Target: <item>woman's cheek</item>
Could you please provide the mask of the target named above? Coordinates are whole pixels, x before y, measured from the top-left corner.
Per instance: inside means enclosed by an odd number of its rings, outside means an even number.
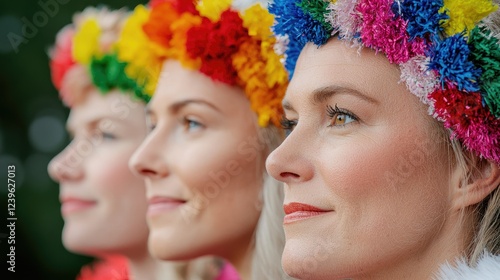
[[[119,189],[131,184],[132,182],[136,181],[140,182],[139,179],[134,176],[128,166],[128,161],[132,155],[133,149],[124,145],[117,144],[115,147],[109,147],[106,152],[106,147],[100,147],[104,150],[95,158],[93,169],[97,183],[101,186],[114,189]]]

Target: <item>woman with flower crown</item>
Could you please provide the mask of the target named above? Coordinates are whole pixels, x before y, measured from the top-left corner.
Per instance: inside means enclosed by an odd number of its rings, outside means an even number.
[[[283,103],[285,115],[282,125],[290,131],[287,138],[268,158],[266,168],[274,178],[285,183],[284,222],[286,241],[282,262],[288,275],[302,279],[500,279],[500,50],[500,15],[497,4],[490,1],[450,0],[429,1],[419,0],[345,0],[327,1],[275,0],[268,8],[276,19],[273,29],[278,41],[282,42],[285,63],[291,79]]]
[[[162,50],[160,66],[134,55],[128,56],[132,64],[148,64],[153,80],[159,80],[154,94],[145,112],[149,123],[149,134],[129,163],[146,181],[146,194],[149,204],[147,218],[150,229],[149,248],[155,257],[165,260],[184,260],[207,255],[214,255],[228,260],[237,271],[241,279],[286,279],[280,264],[284,238],[282,227],[282,188],[266,173],[264,164],[267,156],[282,140],[283,134],[279,127],[281,100],[287,84],[287,74],[273,48],[275,43],[270,28],[274,19],[261,4],[238,6],[230,1],[208,0],[204,1],[151,1],[151,12],[141,27],[150,42]]]
[[[146,127],[144,112],[145,104],[151,96],[147,84],[125,70],[127,64],[122,61],[116,47],[118,37],[129,14],[124,10],[111,11],[105,8],[90,7],[74,16],[74,21],[58,33],[55,46],[50,53],[52,79],[64,103],[70,110],[67,126],[72,138],[71,143],[49,164],[49,172],[52,178],[60,183],[61,212],[64,219],[64,227],[62,237],[64,246],[72,252],[103,259],[92,265],[84,267],[77,279],[121,279],[214,279],[218,271],[212,258],[179,263],[158,261],[149,254],[147,246],[148,230],[145,218],[147,203],[144,194],[144,183],[133,175],[128,167],[128,159],[146,135]]]

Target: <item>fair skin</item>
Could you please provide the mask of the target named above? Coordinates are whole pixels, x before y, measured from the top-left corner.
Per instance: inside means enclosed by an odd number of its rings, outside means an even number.
[[[285,271],[294,278],[306,279],[430,279],[440,264],[461,254],[470,240],[471,221],[462,215],[465,204],[461,202],[455,165],[450,159],[451,152],[424,105],[407,90],[404,83],[399,83],[400,75],[398,67],[390,64],[384,56],[365,48],[359,53],[337,39],[333,39],[321,48],[309,43],[302,51],[283,103],[288,123],[293,129],[283,144],[270,155],[267,161],[267,169],[272,176],[285,183],[285,196],[284,207],[287,214],[284,221],[286,244],[282,260]],[[319,208],[312,210],[293,203],[300,203]]]
[[[86,95],[82,101],[72,106],[66,127],[73,139],[69,145],[51,161],[48,168],[50,176],[60,184],[61,211],[64,221],[62,239],[65,247],[75,253],[99,257],[117,254],[127,256],[130,264],[130,275],[136,279],[154,279],[160,276],[171,275],[172,267],[161,263],[150,256],[147,250],[148,227],[144,218],[147,207],[142,180],[135,177],[128,168],[128,159],[146,136],[146,128],[143,103],[131,100],[129,96],[115,90],[103,95],[93,88],[84,94]]]
[[[259,203],[264,169],[263,151],[253,146],[258,130],[256,115],[250,108],[250,103],[241,89],[212,81],[210,78],[196,71],[185,69],[177,61],[167,60],[164,64],[156,92],[148,106],[147,113],[151,128],[151,132],[131,160],[130,166],[146,179],[146,193],[150,203],[147,218],[150,229],[149,248],[154,256],[164,260],[182,260],[207,255],[214,255],[225,258],[233,264],[244,280],[249,278],[253,248],[253,235],[260,213]]]

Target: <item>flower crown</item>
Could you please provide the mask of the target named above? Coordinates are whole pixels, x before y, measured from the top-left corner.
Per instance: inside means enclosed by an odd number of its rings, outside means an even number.
[[[367,47],[384,54],[391,63],[400,65],[401,72],[401,80],[405,82],[410,91],[430,107],[430,113],[452,131],[452,137],[456,137],[469,150],[482,157],[500,164],[500,49],[498,35],[499,27],[494,28],[490,27],[492,20],[489,15],[498,9],[490,0],[331,0],[274,0],[268,9],[277,17],[273,30],[280,42],[284,43],[285,66],[292,77],[296,61],[303,47],[309,42],[321,46],[334,36],[358,47]]]
[[[115,88],[132,93],[141,100],[148,102],[152,93],[147,90],[146,83],[142,82],[132,75],[128,75],[124,69],[129,65],[120,59],[116,48],[116,44],[123,22],[127,15],[123,10],[111,11],[105,9],[88,8],[81,13],[75,16],[74,23],[67,26],[60,31],[57,37],[55,46],[52,50],[50,65],[53,84],[60,93],[61,98],[67,106],[73,106],[73,92],[64,88],[64,81],[75,65],[87,68],[91,79],[91,84],[98,88],[102,93],[106,93]],[[81,77],[72,77],[76,79],[84,79]]]
[[[288,82],[288,75],[281,61],[282,57],[276,54],[274,47],[276,41],[270,29],[275,19],[261,4],[256,4],[246,9],[241,13],[231,8],[231,1],[225,0],[207,0],[194,3],[195,1],[157,0],[150,2],[151,11],[143,29],[148,38],[163,49],[162,59],[174,59],[179,61],[184,67],[197,70],[214,80],[233,86],[239,86],[244,90],[251,103],[252,109],[257,113],[259,126],[265,127],[269,124],[279,125],[282,112],[281,101],[284,95]]]

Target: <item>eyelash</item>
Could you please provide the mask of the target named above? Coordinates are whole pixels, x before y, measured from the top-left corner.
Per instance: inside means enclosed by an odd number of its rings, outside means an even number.
[[[103,139],[114,140],[116,139],[116,136],[114,134],[106,132],[102,132],[101,134],[103,138]]]
[[[297,124],[297,121],[295,120],[290,120],[288,119],[284,116],[282,116],[282,120],[281,118],[280,122],[282,129],[286,130],[287,132],[287,134],[294,129],[294,128]]]
[[[149,132],[153,131],[156,127],[156,125],[155,124],[152,124],[148,125],[148,130]]]
[[[182,122],[186,130],[197,129],[204,128],[204,125],[200,122],[196,120],[192,119],[188,117],[184,117],[182,120]],[[190,124],[196,124],[196,127],[190,127]]]
[[[187,117],[183,117],[180,121],[187,131],[188,129],[189,131],[189,124],[192,123],[196,123],[200,128],[204,127],[204,125],[198,121],[194,120],[191,119]],[[148,130],[149,132],[153,131],[156,127],[156,124],[154,124],[150,121],[148,121]]]
[[[327,107],[327,115],[332,119],[339,115],[345,115],[353,119],[354,121],[358,121],[359,119],[356,115],[351,112],[347,110],[342,108],[338,108],[337,104],[333,107],[329,105]],[[294,129],[298,122],[297,120],[290,120],[283,116],[280,122],[282,129],[289,131],[291,131]],[[330,128],[334,125],[330,124],[329,126]],[[348,125],[346,124],[345,124],[341,126]]]
[[[355,121],[358,121],[359,119],[356,115],[351,112],[347,110],[342,108],[338,108],[337,104],[333,107],[330,105],[327,106],[327,115],[331,118],[332,122],[338,115],[343,115],[347,116],[351,118]],[[344,126],[350,124],[348,123],[349,124],[336,125],[339,126]],[[330,123],[329,127],[333,127],[335,125],[331,124]]]

